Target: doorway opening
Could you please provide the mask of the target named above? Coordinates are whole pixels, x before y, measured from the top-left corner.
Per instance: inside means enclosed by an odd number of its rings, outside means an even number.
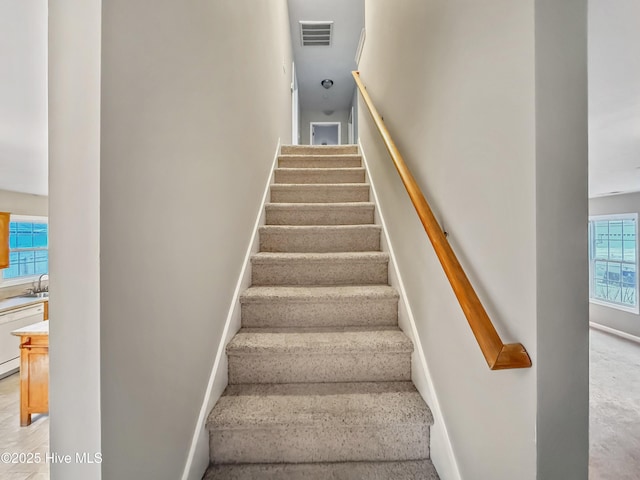
[[[311,145],[341,145],[341,122],[310,122],[310,131]]]

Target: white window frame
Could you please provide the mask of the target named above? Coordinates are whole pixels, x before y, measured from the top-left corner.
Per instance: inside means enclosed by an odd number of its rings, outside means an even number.
[[[0,287],[7,287],[27,284],[31,284],[35,281],[37,281],[40,275],[33,275],[12,279],[5,280],[3,277],[3,269],[0,269]],[[19,222],[42,223],[49,224],[48,217],[44,216],[10,214],[10,222]]]
[[[640,299],[638,298],[639,290],[638,280],[639,272],[639,258],[638,215],[637,213],[626,213],[624,214],[609,214],[605,215],[589,216],[589,229],[588,233],[589,239],[589,299],[590,303],[607,307],[638,315],[640,311]],[[594,238],[593,222],[605,220],[607,221],[616,220],[628,220],[633,218],[636,228],[636,237],[635,280],[635,296],[636,306],[631,306],[604,300],[593,297],[594,293],[594,269],[596,260],[595,255],[593,242]],[[625,263],[629,264],[631,262],[620,261],[621,265]],[[624,252],[624,242],[623,247]]]

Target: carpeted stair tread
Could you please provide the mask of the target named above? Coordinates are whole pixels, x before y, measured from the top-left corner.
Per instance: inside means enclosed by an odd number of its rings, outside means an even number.
[[[411,377],[411,356],[414,344],[396,327],[387,326],[375,328],[304,328],[300,329],[280,328],[241,329],[227,346],[229,374],[229,384],[266,383],[339,382],[379,382],[408,381]]]
[[[340,154],[330,155],[315,154],[311,155],[280,155],[278,158],[278,168],[354,168],[362,166],[362,157],[357,154]]]
[[[343,203],[267,203],[265,207],[267,225],[343,225],[374,224],[374,204],[370,202],[345,202]]]
[[[358,146],[354,144],[351,145],[314,146],[308,145],[285,145],[281,146],[281,154],[312,155],[325,155],[348,154],[358,154]]]
[[[320,354],[327,355],[365,352],[388,353],[412,353],[413,345],[409,338],[397,328],[390,329],[351,329],[347,328],[329,331],[325,330],[313,331],[290,331],[293,329],[241,329],[228,345],[227,350],[228,355],[296,354]]]
[[[209,416],[207,423],[208,428],[245,428],[259,426],[285,426],[290,424],[312,426],[317,423],[343,425],[388,425],[433,424],[433,418],[429,409],[420,396],[412,382],[401,382],[310,383],[300,384],[229,385]]]
[[[332,286],[254,286],[244,291],[240,298],[242,322],[243,327],[312,327],[383,326],[395,326],[398,321],[398,293],[394,287],[380,285],[358,286],[345,285],[340,287]]]
[[[357,285],[388,284],[388,254],[383,252],[342,252],[320,253],[281,253],[259,252],[251,257],[252,269],[252,285]]]
[[[259,228],[260,240],[260,251],[265,252],[337,252],[372,251],[380,250],[381,226],[377,225],[332,225],[330,226],[264,226]]]
[[[256,303],[262,303],[266,301],[285,301],[293,303],[311,303],[320,301],[341,302],[364,302],[377,299],[398,299],[399,295],[395,288],[384,285],[357,285],[353,286],[309,286],[303,287],[281,286],[251,287],[243,292],[240,298],[241,304]]]
[[[297,173],[309,175],[324,173],[334,173],[338,174],[355,173],[365,174],[366,170],[365,167],[359,166],[361,167],[312,167],[308,168],[296,167],[276,167],[274,171],[275,175],[280,174]]]
[[[333,184],[273,184],[270,189],[271,193],[271,203],[326,203],[337,202],[341,203],[350,202],[369,202],[369,184],[365,183],[337,183]]]
[[[367,263],[371,262],[380,263],[387,263],[389,259],[389,255],[385,252],[371,251],[373,252],[341,252],[319,253],[288,253],[258,252],[251,257],[254,264],[267,263],[287,263],[297,261],[302,261],[312,263],[323,263],[331,261],[358,263]]]
[[[429,429],[433,419],[430,411],[411,382],[359,382],[355,383],[314,383],[287,385],[230,385],[212,411],[207,422],[210,434],[211,463],[292,463],[419,460],[429,458]]]
[[[211,465],[203,480],[299,480],[303,479],[308,480],[439,480],[438,474],[429,459],[392,462],[352,462],[330,463],[272,464],[220,465]]]
[[[364,183],[365,179],[365,167],[344,167],[342,168],[276,168],[274,174],[275,184],[294,184],[298,183],[307,184],[355,183]]]

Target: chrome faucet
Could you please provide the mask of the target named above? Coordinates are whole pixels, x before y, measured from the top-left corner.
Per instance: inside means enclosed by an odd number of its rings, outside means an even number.
[[[44,297],[48,297],[48,286],[42,287],[42,278],[49,275],[45,273],[45,274],[40,275],[37,282],[35,281],[31,283],[32,287],[28,289],[24,292],[24,295],[29,296]]]
[[[38,281],[37,291],[36,293],[42,292],[43,291],[42,286],[42,278],[45,276],[49,277],[47,276],[49,275],[45,273],[40,275]],[[48,286],[47,289],[48,291]]]

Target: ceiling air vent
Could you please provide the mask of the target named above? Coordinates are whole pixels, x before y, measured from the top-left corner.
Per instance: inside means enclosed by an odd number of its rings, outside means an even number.
[[[301,37],[302,46],[331,46],[333,21],[300,21]]]

